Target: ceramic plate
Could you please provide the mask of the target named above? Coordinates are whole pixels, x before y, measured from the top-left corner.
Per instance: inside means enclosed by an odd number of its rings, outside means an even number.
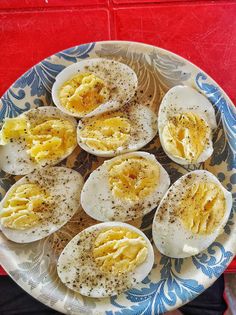
[[[177,165],[170,160],[164,153],[160,145],[158,136],[143,149],[155,155],[169,173],[172,182],[188,171],[198,169],[206,169],[215,174],[225,187],[232,192],[234,199],[234,204],[230,217],[222,235],[205,251],[195,256],[185,259],[172,259],[162,255],[155,249],[155,265],[148,277],[136,287],[118,296],[101,299],[86,298],[67,289],[60,281],[57,275],[56,266],[57,259],[63,248],[74,235],[96,222],[85,214],[81,208],[71,221],[57,232],[45,239],[29,244],[16,244],[9,241],[0,233],[0,262],[16,283],[38,300],[59,311],[66,314],[97,314],[116,315],[157,314],[174,309],[195,298],[216,280],[225,269],[236,253],[236,206],[235,202],[236,192],[236,140],[236,113],[233,104],[221,88],[206,74],[200,69],[181,57],[162,49],[140,43],[116,41],[85,44],[74,47],[56,54],[44,60],[32,68],[16,81],[13,85],[2,97],[0,108],[0,119],[16,116],[29,109],[37,106],[52,105],[51,94],[51,88],[57,74],[70,64],[87,58],[102,57],[109,58],[126,63],[134,69],[139,79],[138,97],[157,113],[162,96],[173,86],[181,84],[192,86],[206,96],[214,106],[216,113],[218,127],[214,132],[214,153],[212,157],[203,163],[189,167]],[[78,148],[62,164],[79,171],[86,179],[92,170],[102,163],[104,159],[93,156]],[[151,225],[154,213],[153,211],[140,220],[136,220],[133,224],[141,228],[147,236],[151,239]],[[0,176],[1,198],[17,178],[1,171]]]

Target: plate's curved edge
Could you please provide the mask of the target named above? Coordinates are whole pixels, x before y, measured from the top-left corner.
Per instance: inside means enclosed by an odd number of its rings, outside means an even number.
[[[23,77],[32,70],[35,66],[39,65],[43,62],[42,61],[47,60],[53,57],[58,55],[58,54],[66,56],[68,51],[71,51],[83,46],[88,48],[85,49],[85,53],[84,57],[82,56],[81,55],[81,59],[86,58],[88,52],[94,48],[96,44],[104,44],[111,43],[116,44],[114,43],[121,44],[125,43],[128,44],[138,44],[145,47],[154,48],[164,53],[169,54],[190,64],[196,69],[201,72],[209,78],[215,85],[219,87],[222,93],[223,91],[224,96],[233,107],[235,110],[235,106],[232,100],[220,85],[200,67],[178,54],[163,48],[149,44],[137,41],[115,40],[108,40],[110,41],[105,41],[89,42],[67,48],[59,52],[56,52],[44,58],[43,60],[39,62],[23,73],[22,73],[20,77],[13,82],[10,86],[2,95],[0,99],[2,100],[6,94],[10,89],[14,88],[15,83],[19,80],[19,78]],[[68,56],[67,60],[74,61],[75,63],[76,59],[74,58],[69,58]],[[1,120],[1,115],[0,118]]]
[[[176,54],[164,49],[150,45],[138,42],[118,41],[102,41],[95,44],[119,43],[118,44],[126,43],[129,44],[138,44],[142,46],[147,46],[162,52],[169,55],[170,54],[181,60],[185,61],[193,67],[197,72],[201,71],[207,78],[209,83],[215,85],[223,95],[226,100],[228,105],[230,106],[235,113],[235,109],[233,103],[225,92],[214,80],[198,67],[189,61],[182,57]],[[204,287],[200,287],[196,282],[194,287],[198,288],[198,292],[196,292],[195,296],[191,297],[184,302],[179,301],[179,305],[177,299],[173,306],[170,302],[170,307],[168,310],[178,307],[188,302],[198,295],[214,282],[219,275],[224,272],[225,269],[223,269],[220,271],[222,272],[217,274],[215,278],[214,277],[210,278],[212,280],[207,282],[207,283]],[[38,65],[42,64],[42,62],[54,56],[58,56],[58,54],[66,54],[67,51],[75,49],[81,46],[92,45],[94,46],[90,49],[94,49],[95,43],[90,43],[86,44],[75,46],[52,55],[46,58],[42,61],[30,69],[21,76],[22,77],[29,72]],[[116,315],[120,314],[125,315],[130,313],[125,312],[129,309],[125,309],[121,313],[119,312],[107,311],[107,315],[116,314]],[[227,261],[225,261],[225,268],[228,267],[227,266],[233,258],[233,253],[227,256]],[[12,86],[3,94],[3,98],[7,93],[11,93],[11,89],[15,88],[15,84],[19,79],[12,84]],[[195,265],[196,267],[201,269],[201,258],[199,258]],[[25,291],[32,295],[30,291],[24,283],[21,286]],[[59,308],[49,305],[44,301],[40,301],[45,304],[59,311],[63,311],[59,306]],[[23,95],[18,94],[17,97],[21,97]],[[192,279],[181,279],[184,280],[188,280],[193,281]],[[175,269],[181,268],[178,265]],[[7,270],[7,266],[3,267]],[[140,310],[140,305],[135,305],[138,306]],[[27,106],[26,108],[22,110],[27,110]],[[138,309],[134,309],[135,312]],[[94,314],[100,314],[98,313],[93,313]],[[72,59],[68,61],[73,61]],[[13,276],[10,274],[11,278]],[[37,295],[37,299],[39,299]],[[116,303],[114,299],[114,303]],[[236,247],[235,252],[236,254]]]
[[[224,249],[224,246],[218,242],[213,242],[207,250],[195,256],[191,257],[192,262],[198,270],[200,270],[206,277],[202,278],[200,282],[195,279],[181,277],[181,268],[183,267],[184,259],[174,259],[164,256],[161,257],[160,262],[162,269],[160,270],[161,276],[161,280],[156,283],[150,281],[149,276],[145,280],[145,284],[148,283],[150,287],[139,290],[135,289],[129,290],[126,294],[128,299],[133,302],[139,301],[138,305],[134,304],[134,306],[126,308],[118,303],[115,297],[110,301],[112,305],[120,307],[122,309],[116,312],[108,311],[106,315],[123,315],[130,314],[135,315],[137,311],[141,311],[145,310],[145,314],[150,315],[152,309],[157,310],[157,314],[172,310],[184,305],[192,300],[211,286],[224,271],[232,260],[234,256],[232,252]],[[217,260],[215,256],[216,251],[221,252]]]
[[[147,46],[148,47],[157,49],[162,52],[166,54],[170,54],[175,57],[179,59],[181,59],[189,64],[194,67],[197,71],[202,73],[216,85],[221,90],[228,101],[234,108],[236,112],[236,109],[234,103],[228,95],[215,79],[214,79],[205,72],[202,68],[190,61],[184,57],[178,54],[163,48],[149,44],[148,44],[141,42],[121,40],[111,40],[109,41],[100,41],[96,42],[96,44],[111,43],[120,43],[135,44],[139,44],[143,46]]]
[[[33,290],[32,288],[33,286],[30,280],[28,284],[28,285],[18,276],[19,280],[17,282],[15,278],[16,276],[15,272],[10,270],[8,265],[4,262],[7,260],[7,257],[4,258],[4,252],[0,250],[0,263],[2,267],[6,270],[11,279],[20,287],[31,296],[45,305],[61,313],[65,314],[69,314],[68,312],[70,311],[68,307],[68,309],[63,308],[63,304],[60,300],[59,302],[61,303],[55,303],[51,304],[49,300],[44,298],[41,291],[39,287],[34,286]],[[81,305],[79,313],[77,309],[77,311],[76,315],[102,315],[98,313],[95,313],[91,310],[85,309],[87,308],[82,306]],[[0,236],[0,248],[1,246],[1,234]],[[12,262],[12,267],[14,264],[14,262]],[[11,269],[14,270],[14,267]],[[70,290],[68,289],[66,288],[66,290]]]
[[[54,57],[63,58],[68,62],[76,62],[76,57],[72,58],[69,58],[68,51],[73,50],[77,55],[77,58],[83,59],[89,57],[88,53],[93,49],[96,43],[92,41],[91,43],[75,46],[55,53],[45,58],[33,66],[22,74],[18,79],[14,81],[11,85],[3,94],[0,99],[1,100],[0,115],[0,121],[6,117],[13,117],[17,116],[23,112],[29,110],[30,107],[35,107],[46,105],[51,105],[52,103],[50,90],[55,80],[54,79],[57,74],[65,68],[65,66],[57,64],[50,63],[50,59]],[[25,103],[24,106],[20,103],[26,95],[24,89],[28,85],[31,87],[30,96],[35,96],[36,98],[33,104]],[[15,106],[17,102],[21,106]],[[49,76],[45,74],[50,74]],[[9,108],[11,109],[9,112]]]

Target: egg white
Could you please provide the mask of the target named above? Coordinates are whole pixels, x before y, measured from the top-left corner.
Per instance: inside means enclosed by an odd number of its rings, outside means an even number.
[[[204,170],[197,170],[188,173],[177,180],[169,189],[163,198],[158,207],[155,214],[152,227],[153,240],[158,250],[164,255],[175,258],[183,258],[195,255],[206,249],[223,231],[223,229],[229,217],[232,206],[232,197],[231,193],[227,191],[213,174]],[[185,191],[187,185],[188,185],[196,180],[208,180],[218,185],[223,191],[226,201],[225,213],[221,222],[214,232],[208,235],[198,235],[193,233],[185,228],[178,217],[172,218],[172,212],[179,200],[180,194]]]
[[[13,141],[8,143],[5,145],[0,146],[0,153],[1,157],[0,162],[0,166],[2,170],[10,174],[17,175],[23,175],[27,174],[31,172],[38,167],[46,165],[52,166],[57,164],[68,156],[72,153],[76,146],[72,147],[68,152],[59,158],[55,160],[44,160],[42,164],[38,164],[37,162],[32,160],[27,152],[28,148],[26,142],[18,139],[13,139]],[[76,132],[77,123],[75,119],[63,113],[55,107],[49,106],[45,106],[43,107],[35,108],[21,114],[19,117],[26,116],[29,121],[34,121],[43,116],[50,118],[59,118],[64,119],[71,122]]]
[[[41,187],[46,188],[52,199],[55,204],[51,217],[28,229],[20,230],[8,228],[0,224],[1,229],[3,233],[8,239],[17,243],[28,243],[42,239],[60,229],[63,225],[67,223],[80,207],[80,195],[83,184],[83,178],[78,172],[64,167],[48,167],[40,170],[36,170],[17,181],[8,191],[0,204],[0,211],[2,210],[5,202],[11,192],[19,185],[30,183],[35,183],[40,185]]]
[[[84,230],[75,236],[66,246],[58,259],[57,270],[59,276],[62,282],[69,288],[85,296],[89,296],[95,298],[99,298],[116,295],[129,288],[134,287],[136,283],[140,282],[148,275],[152,268],[154,261],[154,255],[153,248],[149,240],[143,232],[131,225],[119,222],[108,222],[94,225]],[[94,259],[91,249],[96,238],[100,231],[106,228],[111,228],[113,227],[128,228],[143,237],[147,244],[148,252],[147,258],[143,263],[136,267],[136,269],[128,274],[128,278],[122,284],[122,275],[116,276],[106,273],[101,272]],[[95,286],[85,282],[87,281],[79,282],[76,274],[77,270],[81,271],[99,281]],[[121,280],[119,284],[113,280],[117,278]],[[86,256],[88,257],[84,261],[80,258]],[[78,261],[83,262],[78,265]]]
[[[167,190],[170,184],[169,175],[157,160],[154,155],[142,151],[138,152],[134,152],[125,154],[106,161],[99,167],[91,173],[84,185],[81,194],[81,204],[86,213],[93,218],[99,221],[128,221],[135,218],[141,217],[148,213],[155,208]],[[134,157],[136,156],[145,158],[155,162],[160,171],[159,182],[153,192],[140,201],[137,202],[119,199],[113,196],[109,186],[108,173],[109,167],[113,162],[125,158]]]
[[[67,67],[58,74],[52,88],[52,96],[54,104],[62,111],[69,115],[80,118],[83,117],[89,117],[93,116],[109,111],[114,110],[119,108],[129,101],[134,95],[136,91],[138,83],[137,75],[130,67],[125,64],[113,60],[102,58],[95,58],[93,59],[88,59],[80,61],[71,65]],[[98,77],[106,82],[108,77],[107,74],[108,72],[113,85],[116,84],[116,91],[110,100],[100,105],[95,109],[86,115],[82,115],[78,113],[73,113],[69,110],[62,106],[59,97],[59,91],[64,82],[68,81],[74,76],[80,72],[90,72],[94,74]],[[95,67],[99,65],[99,68]]]
[[[131,126],[130,137],[127,143],[119,147],[115,150],[105,151],[101,150],[97,150],[90,147],[83,142],[80,134],[82,129],[87,125],[90,124],[91,118],[85,118],[81,119],[78,125],[77,130],[77,140],[80,147],[89,153],[97,156],[106,157],[113,157],[117,155],[133,151],[136,151],[140,149],[150,142],[155,136],[157,132],[157,119],[155,113],[150,109],[146,106],[133,102],[121,108],[118,112],[119,114],[120,112],[124,113],[124,117],[128,118]],[[99,116],[96,117],[99,119]]]
[[[164,127],[167,125],[169,119],[174,116],[186,112],[192,112],[198,115],[205,120],[205,121],[212,130],[217,127],[216,120],[215,112],[213,107],[209,100],[203,95],[198,92],[194,89],[190,87],[186,86],[175,86],[168,91],[165,95],[162,101],[159,109],[158,118],[158,128],[161,145],[167,156],[175,162],[182,165],[190,164],[189,161],[183,158],[176,157],[172,155],[166,151],[165,146],[162,135]],[[211,156],[213,152],[213,145],[211,137],[209,143],[204,150],[198,158],[196,162],[197,163],[203,162]]]

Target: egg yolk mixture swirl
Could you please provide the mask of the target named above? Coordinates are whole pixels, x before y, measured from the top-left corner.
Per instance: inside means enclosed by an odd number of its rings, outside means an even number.
[[[39,163],[45,160],[55,160],[62,157],[76,145],[76,132],[75,128],[71,122],[66,120],[53,118],[44,118],[44,120],[30,124],[26,117],[16,118],[6,119],[0,134],[1,142],[3,144],[9,143],[13,139],[17,139],[26,141],[28,149],[27,151],[32,159]]]
[[[216,229],[223,218],[225,213],[225,208],[226,202],[224,194],[220,187],[214,183],[210,182],[197,182],[192,185],[188,188],[180,202],[178,209],[179,216],[185,228],[195,234],[203,235],[207,235],[212,233]]]
[[[210,129],[206,122],[198,115],[196,113],[188,112],[171,117],[166,125],[163,130],[162,136],[164,145],[168,153],[174,156],[179,158],[183,158],[187,160],[191,163],[195,162],[209,143]]]
[[[22,184],[15,188],[9,195],[0,213],[0,217],[1,223],[5,227],[13,229],[24,230],[33,226],[37,225],[41,219],[49,216],[48,210],[50,210],[51,206],[50,196],[39,185],[35,184]]]
[[[28,130],[27,122],[26,118],[21,117],[17,117],[15,118],[6,118],[4,123],[0,132],[0,144],[3,145],[4,145],[11,141],[11,139],[17,139],[23,136],[27,136],[27,128]]]
[[[103,80],[93,74],[89,73],[80,73],[64,83],[61,87],[59,91],[59,98],[61,105],[70,111],[74,113],[78,113],[84,115],[92,111],[97,108],[100,104],[104,103],[109,100],[110,93],[108,88]]]
[[[147,257],[148,251],[146,242],[143,237],[129,229],[125,228],[118,227],[114,227],[107,230],[102,231],[98,236],[94,244],[93,255],[97,264],[102,272],[110,272],[114,274],[131,272],[139,265],[145,261]]]
[[[90,122],[84,126],[80,132],[79,136],[82,142],[92,149],[98,150],[107,151],[115,150],[124,145],[129,141],[130,135],[131,125],[129,119],[122,117],[122,115],[118,113],[114,114],[110,113],[111,114],[106,114],[92,118],[86,121]]]
[[[112,163],[109,169],[109,184],[113,195],[118,198],[121,199],[133,201],[135,202],[141,200],[152,193],[158,185],[159,181],[159,174],[160,172],[158,166],[153,161],[140,157],[131,157],[124,159],[120,159]]]

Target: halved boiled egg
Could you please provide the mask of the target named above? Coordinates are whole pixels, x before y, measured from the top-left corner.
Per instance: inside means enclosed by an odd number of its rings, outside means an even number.
[[[72,290],[78,292],[83,295],[98,298],[113,296],[133,287],[147,276],[151,270],[154,262],[154,255],[152,245],[146,236],[138,229],[128,224],[117,222],[109,222],[97,224],[82,231],[71,240],[64,249],[59,258],[57,266],[58,275],[63,283]]]
[[[134,95],[136,91],[138,82],[135,72],[128,66],[122,63],[112,60],[101,58],[94,58],[80,61],[69,66],[59,73],[52,88],[52,95],[53,101],[58,108],[68,114],[77,117],[88,117],[103,113],[112,110],[118,109],[130,100]]]
[[[99,156],[106,157],[110,157],[124,153],[139,150],[153,139],[157,132],[157,119],[155,113],[146,106],[134,102],[118,110],[88,118],[84,118],[80,120],[77,131],[77,136],[78,142],[81,148],[90,153]]]
[[[15,118],[6,118],[0,133],[0,156],[1,154],[0,167],[7,173],[18,175],[24,175],[29,173],[39,166],[54,165],[58,163],[69,155],[70,155],[77,145],[76,132],[77,123],[75,119],[63,113],[57,108],[49,106],[45,106],[30,110]]]
[[[162,100],[159,110],[158,119],[158,127],[161,144],[166,154],[175,162],[182,165],[199,163],[204,161],[210,157],[213,152],[212,135],[212,131],[216,126],[216,121],[214,109],[212,105],[207,98],[191,87],[183,86],[175,86],[169,90]]]
[[[82,190],[81,197],[81,204],[86,213],[93,218],[100,221],[126,221],[143,216],[149,212],[155,207],[169,187],[170,181],[169,177],[166,171],[156,159],[155,156],[146,152],[132,152],[111,159],[106,161],[99,167],[90,174]]]
[[[169,189],[160,203],[155,215],[152,229],[154,242],[159,251],[164,255],[176,258],[182,258],[195,255],[204,250],[223,232],[223,229],[229,217],[232,206],[232,197],[231,193],[227,191],[213,174],[204,170],[196,170],[185,175],[178,179]]]
[[[83,178],[78,172],[64,167],[47,167],[40,170],[36,170],[17,181],[9,190],[3,199],[0,204],[0,226],[3,233],[7,238],[17,243],[29,243],[43,238],[51,234],[56,231],[69,221],[78,209],[80,205],[80,194],[83,183]]]

